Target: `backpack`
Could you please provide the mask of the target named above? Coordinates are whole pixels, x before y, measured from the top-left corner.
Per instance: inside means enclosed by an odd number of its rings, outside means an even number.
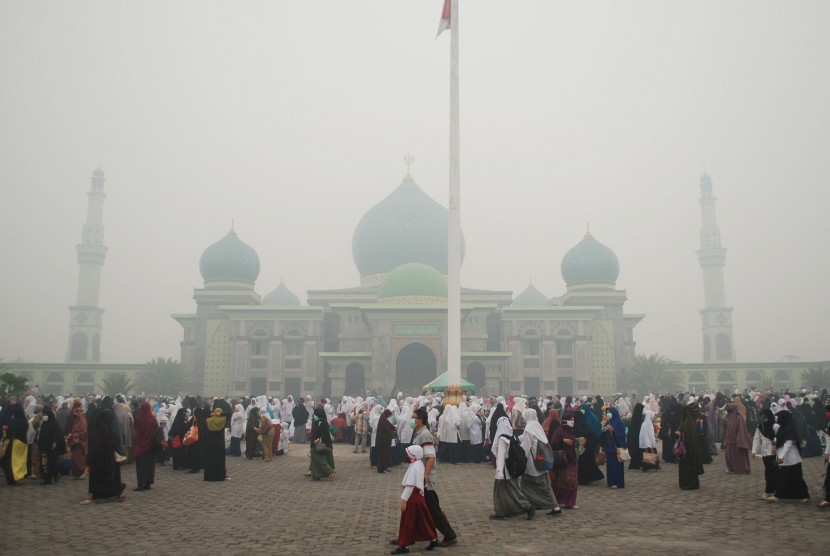
[[[519,477],[525,473],[527,466],[527,457],[520,443],[515,437],[515,436],[503,434],[502,437],[507,437],[509,440],[509,447],[506,460],[505,461],[505,468],[510,477]]]
[[[547,471],[553,469],[554,460],[553,450],[549,443],[544,443],[537,438],[535,442],[534,461],[534,465],[537,471]]]

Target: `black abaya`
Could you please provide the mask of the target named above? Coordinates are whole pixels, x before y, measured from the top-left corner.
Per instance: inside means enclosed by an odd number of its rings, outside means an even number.
[[[224,438],[225,428],[217,431],[206,430],[204,450],[204,481],[224,481],[226,477],[225,456],[225,443]]]
[[[700,488],[699,478],[704,472],[701,460],[701,444],[698,429],[691,408],[687,407],[683,407],[681,420],[678,430],[681,433],[686,444],[686,454],[683,458],[678,460],[679,474],[679,485],[682,490],[695,490]]]

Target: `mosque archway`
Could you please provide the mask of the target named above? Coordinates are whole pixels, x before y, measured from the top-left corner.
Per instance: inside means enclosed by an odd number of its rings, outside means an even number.
[[[437,378],[437,360],[433,351],[425,345],[419,342],[413,342],[403,347],[399,352],[396,358],[396,367],[395,384],[393,395],[402,392],[406,395],[421,393],[424,385]]]

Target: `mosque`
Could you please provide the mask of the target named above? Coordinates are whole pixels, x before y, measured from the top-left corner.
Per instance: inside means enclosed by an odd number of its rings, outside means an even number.
[[[172,315],[183,326],[182,361],[188,378],[205,394],[275,394],[358,395],[370,391],[386,395],[395,392],[416,392],[447,368],[447,209],[428,196],[408,174],[390,195],[368,210],[357,224],[352,241],[353,258],[360,274],[360,285],[333,290],[309,290],[306,306],[282,284],[261,299],[254,286],[261,266],[257,253],[232,230],[204,251],[199,263],[204,285],[195,290],[196,313]],[[561,266],[568,292],[553,301],[531,285],[513,300],[512,292],[462,288],[461,376],[474,384],[479,393],[525,392],[529,394],[611,392],[616,389],[616,377],[634,358],[633,329],[644,315],[624,314],[626,291],[615,289],[620,265],[614,252],[588,233],[563,257]]]
[[[352,250],[361,283],[337,290],[308,290],[305,304],[282,283],[262,298],[256,291],[261,259],[232,229],[203,252],[198,265],[205,283],[194,291],[195,313],[171,315],[182,326],[181,358],[190,390],[208,395],[278,394],[339,396],[345,394],[416,392],[447,368],[447,209],[428,196],[408,173],[398,187],[361,217],[353,234]],[[530,284],[522,293],[461,288],[461,376],[475,385],[477,393],[576,394],[609,394],[618,391],[617,376],[633,362],[635,352],[634,329],[645,315],[625,313],[626,291],[615,288],[621,266],[614,252],[588,233],[562,257],[561,268],[567,292],[551,299]],[[724,283],[725,249],[721,244],[711,178],[701,177],[701,247],[697,253],[703,276],[705,306],[701,311],[702,363],[673,364],[686,391],[798,388],[803,370],[830,366],[830,362],[736,363],[731,307],[727,306]],[[105,174],[99,167],[92,175],[87,214],[77,252],[79,268],[77,300],[71,308],[65,363],[7,363],[4,369],[19,375],[51,394],[100,392],[104,377],[120,373],[133,380],[145,369],[144,364],[100,362],[104,310],[99,303],[101,271],[105,261],[103,214]]]

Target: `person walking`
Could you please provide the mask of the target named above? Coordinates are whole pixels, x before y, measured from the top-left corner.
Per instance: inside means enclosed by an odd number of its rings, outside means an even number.
[[[134,490],[138,492],[149,490],[154,482],[155,468],[155,457],[152,450],[154,437],[158,426],[156,418],[152,415],[150,406],[147,401],[142,401],[138,412],[135,418],[136,437],[135,448],[135,465],[138,485]]]
[[[423,449],[419,446],[413,445],[404,450],[410,463],[402,482],[403,492],[400,498],[401,518],[400,517],[398,536],[390,541],[398,546],[390,554],[403,554],[411,552],[407,547],[418,541],[430,541],[426,550],[431,550],[438,546],[437,535],[434,523],[425,501],[425,470],[423,462]]]
[[[701,446],[700,438],[696,420],[691,406],[685,405],[681,409],[681,418],[676,435],[685,441],[685,455],[678,459],[678,469],[679,485],[682,490],[696,490],[700,488],[699,478],[704,472],[702,462],[701,451],[709,446]]]
[[[262,443],[263,461],[268,462],[272,462],[273,449],[273,445],[275,434],[275,428],[268,414],[263,414],[260,419],[259,427],[257,430],[262,439]]]

